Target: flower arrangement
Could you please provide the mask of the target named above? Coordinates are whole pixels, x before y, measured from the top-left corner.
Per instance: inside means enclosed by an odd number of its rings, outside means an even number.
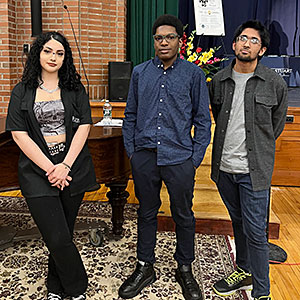
[[[185,32],[183,35],[182,40],[183,44],[180,50],[180,59],[184,59],[197,65],[204,71],[206,77],[206,81],[209,82],[217,71],[219,70],[219,63],[227,59],[228,58],[222,58],[214,57],[215,52],[222,46],[211,48],[207,51],[203,52],[201,47],[197,47],[193,52],[194,47],[193,43],[196,30],[191,32],[191,33],[188,39]]]

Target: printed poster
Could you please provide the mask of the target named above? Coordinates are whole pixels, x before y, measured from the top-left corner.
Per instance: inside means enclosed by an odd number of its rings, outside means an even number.
[[[196,35],[204,35],[223,36],[225,35],[224,24],[223,10],[222,5],[222,0],[194,0],[195,19],[196,27]]]

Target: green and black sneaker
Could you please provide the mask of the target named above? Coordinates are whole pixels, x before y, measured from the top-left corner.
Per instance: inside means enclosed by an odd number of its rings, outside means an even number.
[[[227,277],[217,282],[213,285],[213,289],[215,293],[221,296],[226,296],[230,295],[239,290],[252,290],[252,276],[250,273],[246,273],[245,271],[238,267],[237,266],[237,270],[232,273]],[[267,297],[266,300],[268,299]]]
[[[254,298],[254,300],[271,300],[271,297],[269,296],[262,296],[258,298]]]

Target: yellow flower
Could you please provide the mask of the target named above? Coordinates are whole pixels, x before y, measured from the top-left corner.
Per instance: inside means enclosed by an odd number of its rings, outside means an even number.
[[[209,82],[213,79],[211,77],[207,77],[206,82]]]
[[[206,64],[209,59],[213,57],[213,54],[209,51],[210,52],[206,52],[202,53],[201,58],[200,56],[200,61],[204,64]]]
[[[188,42],[187,45],[188,46],[187,50],[192,50],[194,47],[192,42]]]
[[[198,55],[196,54],[198,53],[194,53],[188,57],[187,60],[187,61],[191,62],[194,62],[196,60]]]
[[[215,47],[211,48],[205,52],[203,52],[201,47],[197,46],[196,50],[194,50],[194,40],[196,32],[197,31],[193,30],[188,38],[184,35],[185,36],[183,45],[180,50],[181,58],[193,63],[199,66],[204,72],[207,78],[207,82],[210,82],[212,77],[219,69],[218,63],[226,59],[223,58],[219,59],[214,59],[214,53],[221,47]]]

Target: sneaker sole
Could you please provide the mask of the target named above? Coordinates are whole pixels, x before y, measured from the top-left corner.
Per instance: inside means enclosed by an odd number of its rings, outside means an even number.
[[[138,290],[133,293],[129,293],[124,295],[124,293],[122,296],[122,292],[119,291],[119,296],[124,299],[128,299],[133,298],[139,294],[144,288],[153,283],[157,280],[155,273],[154,275],[155,276],[145,281]]]
[[[247,291],[251,291],[253,288],[253,286],[251,285],[247,286],[246,286],[233,290],[232,290],[228,292],[219,292],[219,291],[214,288],[216,287],[212,287],[214,292],[218,295],[221,296],[226,297],[224,296],[229,296],[233,294],[238,291],[244,290]]]

